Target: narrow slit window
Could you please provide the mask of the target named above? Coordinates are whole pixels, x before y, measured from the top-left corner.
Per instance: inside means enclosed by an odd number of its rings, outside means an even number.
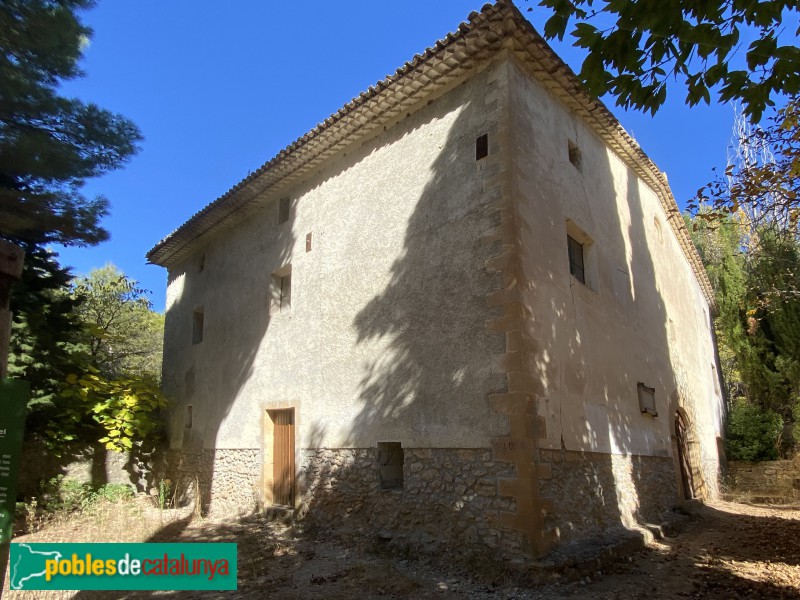
[[[570,273],[579,281],[584,284],[586,283],[585,278],[584,255],[584,249],[583,245],[570,235],[567,235]]]
[[[483,134],[476,139],[476,162],[488,156],[488,134]]]
[[[291,203],[290,198],[284,197],[279,200],[279,210],[278,223],[282,224],[288,221],[290,216]]]
[[[380,478],[381,488],[386,490],[397,489],[402,489],[404,484],[403,472],[404,460],[404,454],[400,442],[378,442],[378,455],[380,471]]]
[[[204,253],[200,255],[198,262],[198,272],[203,272],[205,268],[205,253]]]
[[[190,430],[193,426],[193,405],[187,405],[185,415],[185,428]]]
[[[197,344],[201,343],[203,339],[204,321],[204,312],[202,307],[201,307],[193,311],[192,328],[192,344]]]

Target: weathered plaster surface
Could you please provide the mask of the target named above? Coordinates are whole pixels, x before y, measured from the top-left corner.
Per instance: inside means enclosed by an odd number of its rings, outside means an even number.
[[[487,333],[485,295],[497,287],[496,278],[482,267],[493,251],[480,237],[491,225],[496,159],[503,151],[494,138],[500,112],[494,69],[488,69],[433,103],[418,110],[378,137],[355,145],[311,179],[284,191],[294,202],[289,223],[277,224],[277,197],[244,225],[207,243],[204,272],[198,272],[197,258],[170,269],[164,369],[168,390],[177,398],[170,436],[174,447],[257,448],[261,445],[259,412],[276,401],[296,407],[298,447],[371,447],[383,439],[418,447],[488,447],[490,438],[507,430],[507,420],[487,412],[487,395],[497,384],[489,359],[502,351],[502,340]],[[291,264],[292,292],[290,311],[268,314],[270,274]],[[202,305],[205,329],[202,344],[191,345],[191,311]],[[490,158],[475,161],[475,139],[486,132],[490,137]],[[193,429],[184,428],[183,404],[193,404]],[[306,237],[311,232],[311,252],[306,252]]]
[[[714,353],[709,323],[709,310],[690,267],[666,220],[680,214],[666,215],[654,193],[581,121],[572,115],[528,75],[514,65],[511,70],[511,116],[516,139],[513,149],[515,194],[525,229],[522,259],[526,278],[523,295],[536,352],[535,371],[542,384],[538,411],[547,421],[547,434],[540,447],[605,453],[672,456],[672,420],[678,404],[691,414],[692,423],[704,446],[714,453],[721,428],[718,397],[713,382]],[[587,285],[570,276],[566,244],[567,231],[587,235],[586,254]],[[639,412],[637,382],[656,388],[657,418]],[[580,169],[569,161],[568,142],[576,143],[581,153]]]

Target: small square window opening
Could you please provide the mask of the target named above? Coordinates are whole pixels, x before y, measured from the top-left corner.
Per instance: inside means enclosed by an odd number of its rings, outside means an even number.
[[[402,489],[404,484],[403,476],[404,454],[400,442],[378,442],[378,456],[380,471],[380,478],[381,488],[386,490],[395,489]]]
[[[201,343],[203,339],[204,321],[204,314],[203,307],[193,310],[192,323],[192,344],[197,344]]]
[[[586,283],[585,277],[584,254],[584,249],[583,245],[570,235],[567,235],[570,273],[579,281],[584,284]]]
[[[488,134],[483,134],[476,139],[476,162],[488,156]]]

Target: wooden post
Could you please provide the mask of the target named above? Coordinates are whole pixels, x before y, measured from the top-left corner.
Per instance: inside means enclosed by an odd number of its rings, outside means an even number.
[[[10,309],[11,287],[14,282],[21,278],[25,252],[19,247],[7,241],[0,239],[0,385],[4,384],[8,374],[8,358],[10,343],[12,316]],[[0,544],[0,596],[4,585],[5,574],[8,566],[9,546],[9,540],[1,539]],[[0,510],[12,510],[10,517],[13,523],[13,504],[16,498],[9,498],[0,505]],[[13,485],[7,485],[8,493],[14,493],[16,486],[16,473],[9,473]],[[5,410],[1,405],[0,410]],[[5,504],[10,504],[10,509]]]

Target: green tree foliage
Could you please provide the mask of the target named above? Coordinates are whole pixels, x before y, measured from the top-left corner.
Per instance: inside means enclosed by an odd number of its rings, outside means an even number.
[[[92,368],[84,368],[82,374],[68,374],[59,399],[59,410],[48,424],[45,434],[54,447],[58,447],[60,441],[76,439],[96,441],[105,445],[107,449],[122,452],[133,450],[134,446],[148,445],[160,437],[160,411],[167,405],[156,381],[143,377],[125,377],[107,378]]]
[[[765,410],[743,398],[737,398],[731,404],[728,417],[726,436],[727,451],[731,459],[750,461],[773,460],[779,458],[779,448],[783,426],[783,421],[779,415],[770,410]]]
[[[5,0],[0,3],[0,237],[21,245],[27,254],[22,282],[15,286],[12,296],[13,326],[10,374],[30,380],[33,390],[29,428],[44,434],[57,450],[63,441],[79,440],[90,442],[104,436],[117,446],[119,436],[110,436],[112,413],[132,397],[141,398],[144,406],[157,404],[156,372],[141,380],[126,379],[118,373],[108,376],[95,366],[100,356],[111,356],[109,337],[98,343],[95,320],[87,324],[87,309],[81,308],[91,294],[76,294],[70,287],[70,275],[45,248],[48,244],[93,245],[109,237],[99,222],[109,209],[104,197],[88,198],[81,192],[86,181],[120,167],[137,151],[141,136],[135,125],[125,118],[87,102],[60,95],[61,84],[82,75],[79,62],[92,31],[81,23],[80,13],[94,5],[93,0]],[[102,368],[132,369],[133,353],[128,357],[117,357]],[[146,434],[153,428],[146,423],[137,429],[120,420],[120,430]],[[102,402],[107,403],[107,410],[93,410]],[[75,388],[81,380],[91,385]],[[156,329],[158,317],[150,317]],[[99,347],[107,352],[92,354]],[[139,414],[134,406],[127,411]]]
[[[746,219],[740,215],[720,220],[694,219],[691,225],[693,239],[700,252],[717,296],[719,313],[715,322],[723,374],[730,401],[729,434],[731,457],[753,460],[750,456],[766,457],[764,448],[775,447],[786,453],[794,443],[800,443],[800,437],[794,437],[800,406],[800,298],[783,294],[784,290],[798,285],[797,276],[800,272],[800,246],[794,238],[775,235],[771,228],[750,232]],[[777,422],[787,425],[787,430],[773,435],[759,446],[754,439],[765,434]]]
[[[123,451],[150,445],[160,437],[160,410],[167,404],[159,389],[161,347],[163,334],[163,315],[153,312],[143,290],[111,264],[69,283],[66,270],[54,270],[62,277],[51,281],[45,277],[31,276],[32,286],[48,282],[44,288],[28,291],[23,280],[21,299],[32,298],[31,310],[16,314],[12,367],[34,384],[29,431],[36,433],[58,455],[66,442],[90,444],[101,443],[111,450]],[[54,324],[54,332],[70,331],[69,343],[48,336],[48,324]]]
[[[98,222],[107,213],[108,203],[104,198],[86,198],[80,191],[86,180],[118,168],[136,152],[141,136],[133,122],[94,105],[59,95],[59,84],[82,75],[78,63],[91,31],[80,22],[78,11],[93,6],[91,0],[6,0],[0,4],[0,236],[15,242],[42,245],[55,242],[65,245],[95,244],[107,238],[107,233]]]
[[[562,39],[567,31],[575,38],[575,45],[589,50],[579,75],[591,92],[599,96],[607,92],[616,96],[618,106],[640,108],[653,113],[666,101],[668,79],[683,81],[687,89],[686,102],[690,105],[711,101],[711,90],[717,90],[719,101],[741,100],[746,115],[755,123],[778,94],[797,94],[800,90],[800,54],[791,20],[800,10],[797,0],[734,0],[727,2],[716,0],[541,0],[539,4],[552,12],[544,27],[545,37]],[[752,34],[753,40],[744,52],[746,63],[741,69],[732,67],[731,59],[740,51],[743,34]]]
[[[31,386],[31,409],[51,404],[58,393],[66,376],[75,369],[74,365],[85,362],[88,358],[88,349],[82,324],[76,311],[78,301],[70,292],[71,273],[59,266],[53,253],[35,245],[26,245],[26,260],[21,281],[14,285],[12,299],[13,320],[9,360],[9,373],[11,377],[27,380]],[[33,421],[29,420],[29,426],[33,426]]]
[[[77,311],[89,334],[90,358],[92,365],[105,376],[116,377],[124,374],[141,376],[158,381],[160,377],[163,339],[164,316],[153,311],[145,290],[118,270],[114,265],[109,264],[100,269],[96,269],[74,282],[74,295],[81,300]]]

